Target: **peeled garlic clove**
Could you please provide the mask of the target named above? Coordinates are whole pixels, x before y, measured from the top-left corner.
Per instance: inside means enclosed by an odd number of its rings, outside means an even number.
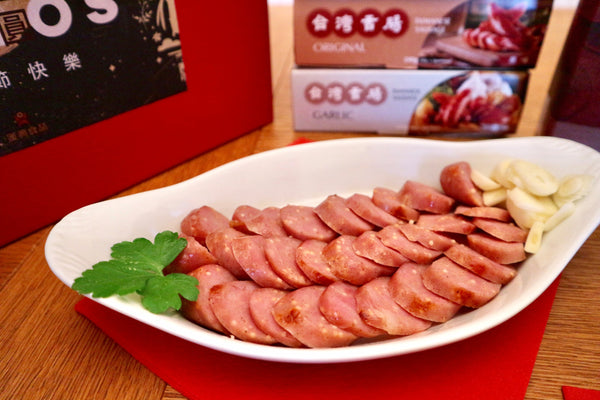
[[[539,165],[523,160],[514,160],[509,165],[507,169],[508,179],[517,186],[536,196],[547,196],[551,195],[557,191],[559,187],[559,182],[551,173]],[[509,176],[514,173],[514,176]]]
[[[509,180],[507,171],[509,166],[513,160],[511,159],[506,159],[496,164],[490,176],[494,180],[504,187],[510,189],[514,187],[514,183]]]
[[[572,202],[567,202],[559,208],[557,212],[556,212],[545,221],[545,227],[544,229],[546,232],[551,230],[571,215],[572,215],[575,210],[575,204]]]
[[[540,221],[544,222],[546,220],[557,211],[557,207],[549,197],[538,197],[530,194],[519,188],[514,188],[507,191],[506,207],[518,226],[524,229],[531,228],[536,221]]]
[[[547,215],[551,215],[559,209],[554,203],[550,197],[544,196],[536,196],[520,188],[516,187],[507,191],[507,198],[509,198],[521,209]]]
[[[484,206],[494,206],[499,204],[505,201],[507,196],[507,190],[504,188],[494,189],[496,190],[484,191],[482,194]]]
[[[533,223],[530,229],[524,246],[524,250],[528,253],[532,254],[536,253],[539,249],[541,245],[544,229],[545,224],[541,221],[537,221]]]
[[[471,171],[471,179],[476,186],[483,191],[489,191],[499,189],[502,187],[499,183],[477,170],[472,168]]]
[[[570,175],[563,178],[560,182],[558,190],[551,196],[557,206],[561,206],[568,202],[572,202],[580,199],[587,195],[591,189],[592,181],[592,176],[583,174],[579,175]]]

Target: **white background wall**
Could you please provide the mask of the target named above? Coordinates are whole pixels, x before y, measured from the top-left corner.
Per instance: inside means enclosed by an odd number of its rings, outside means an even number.
[[[575,8],[577,5],[579,0],[554,0],[553,5],[556,8]],[[270,4],[276,5],[279,4],[284,4],[289,5],[293,3],[293,0],[267,0],[269,5]]]

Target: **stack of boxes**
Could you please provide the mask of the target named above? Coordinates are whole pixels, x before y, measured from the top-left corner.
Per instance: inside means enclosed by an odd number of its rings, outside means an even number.
[[[552,8],[552,0],[372,0],[368,2],[356,0],[296,0],[294,4],[295,67],[292,72],[294,126],[296,130],[377,132],[381,134],[499,136],[515,132],[524,103],[530,69],[536,64]]]

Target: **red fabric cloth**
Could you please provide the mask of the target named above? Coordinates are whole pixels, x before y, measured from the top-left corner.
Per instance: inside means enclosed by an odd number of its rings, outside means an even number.
[[[563,386],[562,389],[564,400],[600,400],[600,391],[598,390],[580,388],[568,386]]]
[[[511,319],[488,331],[468,339],[438,348],[412,354],[376,360],[335,364],[297,364],[262,361],[221,353],[183,340],[129,318],[86,298],[77,303],[75,309],[90,320],[144,365],[189,399],[212,399],[279,400],[344,398],[350,400],[389,396],[399,399],[410,399],[515,400],[524,398],[532,370],[558,285],[558,278],[536,301]]]

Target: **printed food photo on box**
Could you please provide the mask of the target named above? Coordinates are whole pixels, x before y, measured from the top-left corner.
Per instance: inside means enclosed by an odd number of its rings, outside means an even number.
[[[530,68],[535,66],[551,12],[552,0],[403,0],[375,0],[368,3],[356,0],[296,0],[294,4],[295,53],[297,65],[317,67],[364,67],[422,69],[436,68],[481,69]]]
[[[529,75],[528,71],[468,70],[442,69],[428,70],[371,69],[294,68],[292,72],[292,86],[294,125],[296,130],[375,132],[382,134],[419,135],[439,134],[444,135],[459,134],[466,137],[487,136],[498,136],[515,133],[525,99]]]
[[[419,68],[438,68],[457,67],[461,68],[478,67],[488,68],[493,67],[509,68],[530,67],[536,64],[546,30],[552,4],[552,1],[524,0],[519,1],[509,0],[475,0],[462,4],[442,18],[441,22],[433,28],[425,41],[419,59]],[[460,26],[444,26],[444,21],[462,20]],[[464,18],[452,17],[458,14]]]
[[[416,135],[437,132],[515,132],[520,117],[524,101],[521,94],[525,92],[527,83],[519,75],[508,72],[472,71],[442,82],[429,92],[417,105],[411,119],[409,132]]]

